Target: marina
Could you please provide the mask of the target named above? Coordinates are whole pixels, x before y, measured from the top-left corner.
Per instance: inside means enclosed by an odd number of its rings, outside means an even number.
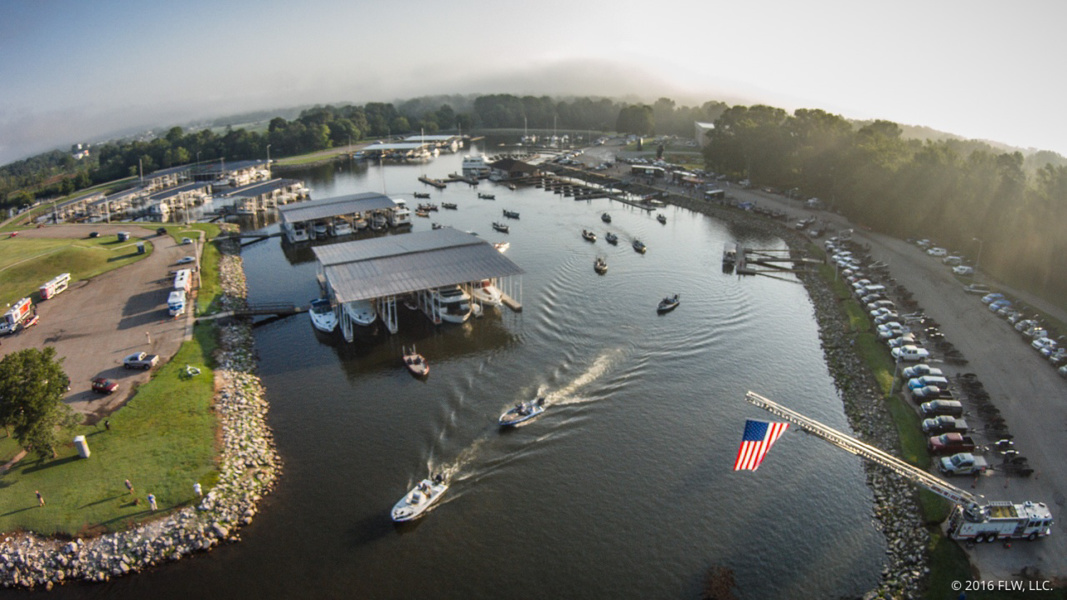
[[[809,299],[801,285],[769,278],[737,278],[718,269],[725,241],[753,248],[785,247],[772,235],[669,207],[670,227],[662,227],[645,212],[606,198],[583,203],[521,185],[517,190],[496,189],[498,200],[523,215],[522,225],[511,232],[506,256],[521,269],[522,313],[486,305],[483,318],[435,325],[419,310],[399,309],[397,334],[354,337],[319,334],[304,318],[276,320],[255,329],[257,362],[271,407],[269,418],[286,468],[277,488],[239,543],[205,557],[108,583],[110,596],[134,598],[147,588],[165,600],[187,597],[208,586],[221,596],[293,597],[326,581],[357,597],[436,597],[445,585],[453,597],[566,596],[565,589],[584,595],[631,597],[697,597],[710,566],[730,567],[745,597],[832,597],[861,595],[876,581],[884,560],[884,540],[871,523],[871,495],[858,459],[798,436],[782,438],[759,477],[741,477],[730,470],[744,418],[758,416],[742,399],[754,381],[768,397],[789,397],[790,405],[839,429],[848,427],[823,358]],[[302,305],[319,294],[317,251],[353,243],[374,243],[432,232],[430,222],[420,219],[406,232],[391,229],[378,238],[346,240],[327,237],[296,244],[274,237],[243,248],[243,259],[252,303]],[[433,233],[483,229],[501,214],[499,205],[473,202],[469,189],[444,189],[435,200],[464,204],[462,211],[435,214],[446,227]],[[380,189],[378,166],[344,175],[312,169],[300,174],[324,199]],[[449,488],[411,524],[394,525],[391,509],[422,481],[441,473]],[[610,226],[627,244],[638,238],[656,249],[642,257],[626,246],[592,245],[575,235],[608,209],[614,218]],[[499,417],[520,402],[545,397],[546,412],[519,427],[500,428]],[[532,555],[554,576],[516,583],[507,576],[509,564]],[[414,345],[434,366],[430,378],[414,378],[401,363],[403,348]],[[387,189],[410,191],[420,165],[386,165]],[[686,306],[661,319],[653,310],[665,291],[686,296]],[[446,155],[424,166],[429,174],[456,171],[460,155]],[[804,534],[813,528],[849,547],[848,553],[821,546]],[[589,266],[601,254],[612,265],[608,276],[596,277]],[[764,541],[734,534],[765,522]],[[494,254],[504,235],[480,231]],[[305,556],[285,556],[277,548],[306,548]],[[76,588],[58,588],[52,595],[75,597]],[[273,223],[255,233],[273,234],[281,228]],[[400,278],[407,269],[389,269],[389,278]]]

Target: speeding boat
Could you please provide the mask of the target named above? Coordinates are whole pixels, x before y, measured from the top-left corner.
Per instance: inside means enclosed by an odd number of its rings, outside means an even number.
[[[611,223],[611,216],[607,213],[603,213],[601,217],[602,221],[606,223]]]
[[[544,397],[540,397],[535,400],[528,402],[520,402],[514,407],[501,415],[498,422],[503,427],[514,426],[518,424],[534,418],[544,412]]]
[[[607,272],[608,268],[607,264],[605,259],[599,257],[595,259],[594,266],[594,270],[599,274],[603,274]]]
[[[660,214],[658,215],[657,216],[657,220],[662,224],[666,224],[667,220],[665,216],[666,215]]]
[[[642,254],[646,253],[647,249],[645,244],[639,240],[634,239],[633,246],[634,250]]]
[[[424,479],[395,504],[391,512],[391,517],[394,522],[404,522],[414,520],[424,513],[428,508],[437,502],[448,488],[443,476],[439,474],[431,478]]]
[[[504,209],[503,211],[503,215],[505,218],[516,219],[520,219],[520,213],[516,211],[511,211]]]
[[[507,233],[509,232],[509,226],[498,222],[493,222],[492,225],[493,229],[500,232]]]
[[[310,308],[308,312],[311,322],[315,329],[325,333],[330,333],[334,331],[338,324],[338,320],[329,299],[320,298],[311,301]]]
[[[676,308],[679,304],[679,294],[674,294],[673,296],[669,296],[660,301],[657,307],[657,313],[666,313]]]
[[[616,245],[618,242],[618,236],[612,232],[608,232],[605,236],[606,241],[611,244]]]
[[[429,373],[429,366],[425,359],[422,355],[417,353],[414,344],[409,351],[406,347],[402,347],[403,360],[405,365],[410,372],[417,377],[426,377]]]
[[[596,236],[594,232],[583,229],[582,234],[583,239],[592,242],[596,242]]]
[[[499,288],[496,287],[490,279],[484,279],[471,285],[471,295],[473,299],[482,304],[493,306],[498,306],[502,305],[502,294]]]

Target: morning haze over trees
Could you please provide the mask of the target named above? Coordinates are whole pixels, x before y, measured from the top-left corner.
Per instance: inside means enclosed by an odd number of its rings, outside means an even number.
[[[694,107],[678,106],[670,98],[660,98],[650,105],[587,97],[564,99],[498,94],[479,96],[432,96],[394,103],[312,107],[290,120],[276,115],[263,130],[227,127],[186,132],[178,126],[149,141],[114,141],[95,146],[87,159],[79,161],[58,150],[0,167],[0,209],[31,205],[35,200],[67,195],[88,186],[136,175],[140,166],[145,172],[199,161],[265,159],[268,145],[274,158],[345,146],[365,139],[416,133],[467,132],[496,129],[616,132],[644,135],[694,136],[694,121],[714,122],[703,157],[706,169],[804,197],[818,197],[827,205],[858,223],[899,237],[926,238],[976,259],[981,244],[981,267],[994,277],[1053,299],[1067,296],[1067,274],[1059,259],[1067,249],[1067,160],[1052,152],[1021,153],[1000,151],[986,142],[960,140],[924,130],[925,140],[907,139],[901,126],[885,121],[857,123],[818,109],[799,109],[792,114],[771,106],[732,106],[712,101]]]

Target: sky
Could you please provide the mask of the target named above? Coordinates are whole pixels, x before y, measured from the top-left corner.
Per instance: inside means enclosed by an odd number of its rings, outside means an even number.
[[[733,104],[768,104],[786,109],[819,108],[851,119],[880,119],[1067,155],[1067,140],[1062,59],[1067,56],[1067,36],[1061,35],[1067,4],[1058,0],[989,1],[721,0],[540,0],[536,2],[407,0],[400,2],[357,0],[256,1],[0,0],[0,164],[117,132],[157,128],[250,111],[316,104],[391,102],[424,95],[498,93],[638,97],[649,102],[664,96],[691,107],[713,99]]]

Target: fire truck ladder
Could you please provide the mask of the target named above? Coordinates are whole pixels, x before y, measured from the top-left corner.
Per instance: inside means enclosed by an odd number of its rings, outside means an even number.
[[[981,515],[983,496],[974,494],[954,486],[877,448],[782,406],[749,390],[745,397],[748,402],[769,412],[799,427],[803,430],[845,450],[889,469],[908,480],[924,487],[930,491],[961,506],[971,515]]]

